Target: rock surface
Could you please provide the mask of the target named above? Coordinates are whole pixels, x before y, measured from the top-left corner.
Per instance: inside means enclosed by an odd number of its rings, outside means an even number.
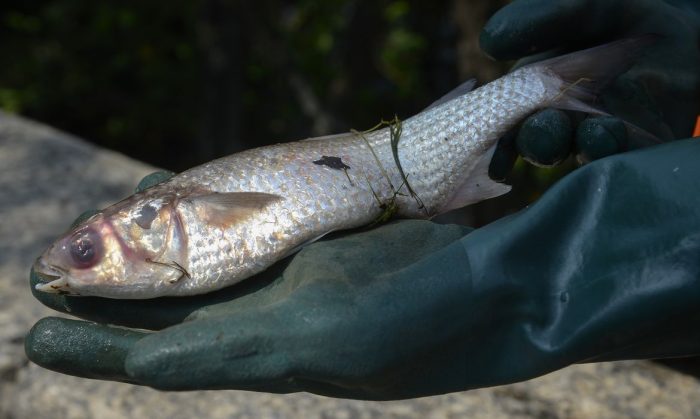
[[[35,123],[0,113],[0,418],[184,418],[199,417],[222,418],[373,418],[377,417],[408,418],[412,417],[439,418],[465,417],[516,418],[700,417],[700,383],[695,379],[648,362],[634,361],[573,366],[537,379],[509,386],[397,402],[369,402],[333,399],[307,394],[277,395],[232,391],[166,393],[132,385],[76,378],[45,370],[28,362],[23,352],[23,337],[35,321],[44,316],[56,314],[33,299],[28,288],[28,268],[39,252],[79,214],[87,208],[101,208],[129,194],[140,179],[155,169],[118,154],[96,148],[76,138]]]

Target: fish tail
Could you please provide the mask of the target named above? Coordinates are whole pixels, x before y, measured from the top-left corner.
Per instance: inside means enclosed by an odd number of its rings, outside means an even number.
[[[646,49],[657,42],[662,36],[654,34],[645,34],[616,41],[596,47],[564,55],[528,65],[531,67],[541,69],[545,84],[548,90],[558,93],[549,105],[561,109],[585,112],[590,114],[607,116],[611,115],[595,103],[601,91],[617,77],[628,70],[638,59]],[[660,142],[659,138],[635,125],[623,120],[631,134],[647,139],[655,143]]]

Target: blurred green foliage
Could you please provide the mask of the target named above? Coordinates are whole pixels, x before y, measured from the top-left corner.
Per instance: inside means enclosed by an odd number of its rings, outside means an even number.
[[[236,144],[226,152],[262,144],[322,133],[312,131],[315,109],[305,110],[298,89],[306,89],[322,112],[332,121],[323,128],[334,130],[371,126],[382,117],[415,112],[458,82],[454,57],[445,57],[444,51],[457,40],[450,20],[451,2],[382,1],[370,3],[356,0],[243,2],[219,0],[215,1],[77,2],[68,0],[32,1],[5,0],[0,11],[0,49],[6,59],[0,69],[0,108],[32,117],[148,162],[178,170],[217,156],[217,146],[209,154],[197,152],[196,142],[212,142]],[[224,100],[237,101],[236,114],[221,117],[239,120],[236,138],[203,138],[204,124],[218,124],[204,117],[218,104],[206,100],[208,77],[215,66],[224,65],[236,75],[237,95]],[[302,84],[289,82],[292,75]]]
[[[193,22],[196,6],[189,1],[172,1],[169,8],[151,2],[125,3],[120,2],[30,1],[4,1],[0,18],[0,49],[4,58],[0,71],[0,106],[5,110],[26,115],[95,141],[102,145],[142,157],[157,154],[167,140],[193,133],[192,111],[197,102],[199,70]]]
[[[365,2],[358,0],[262,0],[255,2],[224,0],[121,2],[80,2],[69,0],[5,0],[0,8],[0,50],[4,59],[0,71],[0,108],[38,120],[152,164],[177,171],[246,148],[334,132],[367,128],[396,114],[403,119],[414,114],[458,84],[465,69],[459,68],[456,44],[463,40],[465,24],[473,34],[505,0],[471,9],[472,0],[439,0],[431,2],[392,0]],[[504,204],[496,202],[501,214],[521,205],[521,201],[538,193],[539,186]],[[551,175],[542,182],[522,167],[519,176],[531,182],[550,184]],[[508,64],[479,61],[496,74],[503,72]],[[474,10],[473,15],[455,17],[455,10]]]

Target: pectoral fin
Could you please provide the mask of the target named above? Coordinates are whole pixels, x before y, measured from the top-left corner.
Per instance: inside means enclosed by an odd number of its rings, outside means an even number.
[[[264,209],[274,203],[285,199],[278,195],[260,192],[244,192],[218,193],[214,192],[193,197],[188,200],[194,204],[197,212],[203,221],[220,226],[228,226],[242,221],[250,217],[258,214]]]

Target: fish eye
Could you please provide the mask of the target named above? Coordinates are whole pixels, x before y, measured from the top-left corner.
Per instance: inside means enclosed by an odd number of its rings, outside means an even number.
[[[78,232],[71,237],[70,250],[70,254],[73,261],[79,268],[88,268],[95,265],[99,260],[101,256],[101,242],[98,233],[92,229],[89,228]]]

